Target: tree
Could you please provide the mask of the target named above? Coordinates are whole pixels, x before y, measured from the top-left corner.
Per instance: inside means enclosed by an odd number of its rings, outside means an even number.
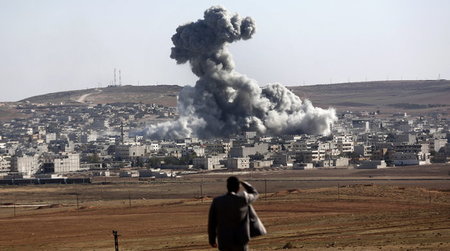
[[[100,159],[100,158],[97,153],[93,153],[95,154],[88,156],[88,158],[87,158],[89,163],[97,163],[101,162]]]
[[[145,162],[147,163],[146,166],[152,168],[156,168],[161,166],[161,159],[156,157],[152,157],[150,158]]]
[[[188,165],[193,164],[193,159],[197,157],[196,153],[194,152],[190,152],[192,153],[188,153],[184,155],[180,158],[180,164]]]
[[[137,167],[141,167],[145,164],[144,163],[140,157],[135,158],[132,162],[132,166]]]

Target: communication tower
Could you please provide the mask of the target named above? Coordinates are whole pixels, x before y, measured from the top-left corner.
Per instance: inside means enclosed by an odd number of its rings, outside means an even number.
[[[116,76],[116,68],[114,68],[114,78],[113,85],[116,86],[117,85]]]
[[[119,68],[119,86],[121,86],[122,85],[121,80],[121,71]]]

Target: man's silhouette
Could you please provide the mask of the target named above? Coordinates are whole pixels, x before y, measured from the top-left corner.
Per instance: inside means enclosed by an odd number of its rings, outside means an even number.
[[[244,251],[248,250],[248,242],[250,238],[249,205],[258,198],[258,192],[247,182],[241,181],[236,177],[232,176],[227,179],[227,188],[228,192],[224,195],[214,198],[210,208],[208,223],[209,244],[213,247],[218,247],[222,251]],[[245,191],[239,193],[240,183],[244,187]]]

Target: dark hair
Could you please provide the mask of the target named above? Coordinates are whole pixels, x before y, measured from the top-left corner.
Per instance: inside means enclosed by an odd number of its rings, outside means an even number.
[[[240,182],[238,178],[234,176],[232,176],[227,179],[227,186],[228,192],[238,192],[239,190],[239,188]]]

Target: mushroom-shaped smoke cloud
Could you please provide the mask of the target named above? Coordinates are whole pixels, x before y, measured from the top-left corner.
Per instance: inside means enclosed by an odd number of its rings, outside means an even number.
[[[288,89],[279,84],[271,84],[261,89],[256,82],[235,71],[231,55],[227,49],[227,44],[242,39],[250,39],[255,32],[255,22],[251,17],[242,18],[236,14],[232,14],[222,7],[216,6],[205,10],[204,18],[178,27],[172,39],[174,45],[170,57],[176,60],[178,64],[189,62],[193,71],[199,78],[194,87],[188,86],[184,87],[179,96],[178,105],[180,116],[178,120],[166,122],[151,126],[145,132],[152,138],[181,138],[195,136],[203,138],[227,136],[249,130],[254,130],[260,133],[274,135],[299,133],[320,134],[329,134],[331,123],[337,120],[334,109],[325,109],[314,107],[309,100],[303,101]]]

